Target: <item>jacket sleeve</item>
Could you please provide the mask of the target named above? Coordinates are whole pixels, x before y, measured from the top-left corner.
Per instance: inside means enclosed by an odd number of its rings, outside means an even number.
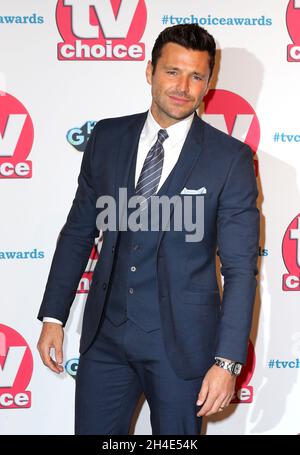
[[[86,266],[95,239],[99,234],[96,225],[97,210],[96,209],[96,195],[93,183],[92,174],[92,170],[97,134],[101,121],[97,123],[92,132],[85,150],[78,179],[78,187],[70,210],[65,223],[60,232],[58,239],[49,274],[43,298],[37,318],[42,321],[44,316],[59,319],[65,325],[77,290],[78,284]]]
[[[257,283],[256,277],[258,273],[257,264],[259,245],[259,211],[256,206],[256,201],[258,194],[253,162],[253,153],[248,145],[243,145],[239,151],[231,166],[221,193],[219,197],[219,204],[217,222],[217,234],[218,248],[221,264],[221,272],[224,278],[223,297],[221,307],[216,350],[215,355],[243,363],[245,363],[247,358],[248,341],[251,327],[254,301]]]

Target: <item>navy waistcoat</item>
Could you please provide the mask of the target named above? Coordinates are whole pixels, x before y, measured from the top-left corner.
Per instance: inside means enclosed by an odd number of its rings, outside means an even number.
[[[113,267],[106,301],[105,314],[111,321],[114,325],[120,325],[129,318],[140,327],[147,332],[160,328],[160,321],[159,304],[157,282],[156,251],[158,231],[145,231],[139,230],[135,232],[128,229],[125,231],[120,231],[118,236]],[[130,169],[127,190],[127,194],[128,198],[134,194],[135,188],[135,173],[137,154],[137,150],[133,157]],[[157,193],[157,195],[161,195],[165,193],[172,176],[173,170],[169,175]],[[151,210],[148,210],[148,226],[151,226]],[[135,209],[129,208],[127,214],[131,213]]]

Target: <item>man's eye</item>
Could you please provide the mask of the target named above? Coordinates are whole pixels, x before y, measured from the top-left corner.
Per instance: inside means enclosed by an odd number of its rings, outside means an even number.
[[[176,71],[175,71],[170,70],[166,72],[169,74],[174,75],[176,74]]]

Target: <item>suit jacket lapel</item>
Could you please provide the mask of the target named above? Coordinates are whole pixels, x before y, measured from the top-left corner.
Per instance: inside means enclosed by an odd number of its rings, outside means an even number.
[[[132,194],[132,186],[129,181],[130,169],[134,164],[140,137],[143,127],[147,117],[148,111],[147,111],[136,116],[128,126],[120,142],[116,166],[115,179],[115,197],[117,212],[117,226],[122,225],[127,222],[123,217],[127,216],[127,207],[128,199]],[[119,188],[127,188],[127,197],[120,199],[119,196]],[[117,231],[117,236],[119,231]]]
[[[146,120],[148,111],[139,114],[138,118],[133,119],[132,122],[128,126],[126,131],[124,135],[121,139],[119,147],[118,158],[116,167],[115,190],[115,195],[118,196],[119,188],[127,187],[130,169],[135,155],[137,152],[138,145],[140,137],[144,124]]]

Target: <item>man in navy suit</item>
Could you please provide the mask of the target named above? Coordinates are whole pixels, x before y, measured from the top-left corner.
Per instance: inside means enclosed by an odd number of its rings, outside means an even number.
[[[256,206],[257,190],[251,150],[247,145],[217,130],[200,119],[196,112],[209,88],[215,60],[215,41],[207,31],[194,24],[168,27],[157,37],[146,72],[147,80],[153,90],[151,108],[145,113],[101,120],[94,128],[83,157],[76,194],[65,224],[60,233],[38,318],[44,322],[38,346],[43,362],[56,373],[63,371],[63,327],[66,323],[79,281],[83,273],[96,237],[103,231],[103,244],[85,307],[80,345],[80,358],[76,379],[75,434],[128,434],[132,415],[138,399],[143,391],[149,404],[152,430],[153,434],[200,434],[202,418],[223,410],[228,406],[234,393],[236,378],[246,360],[256,286],[259,227],[259,212]],[[114,201],[117,213],[123,212],[127,221],[134,213],[133,206],[121,200],[120,189],[126,189],[127,202],[133,197],[141,198],[140,219],[145,215],[139,229],[122,229],[118,214],[116,226],[104,227],[105,209],[100,200],[103,196]],[[185,204],[190,209],[185,212],[197,219],[194,227],[203,229],[203,235],[187,241],[188,228],[186,224],[177,230],[172,224],[180,206]],[[155,198],[164,196],[167,201],[176,200],[170,207],[166,222],[160,222],[158,229],[143,229],[144,221],[162,220],[157,212],[149,210]],[[219,253],[224,282],[222,303],[216,277],[216,257]],[[55,360],[50,357],[50,347],[55,347]],[[200,217],[196,207],[202,208]]]

